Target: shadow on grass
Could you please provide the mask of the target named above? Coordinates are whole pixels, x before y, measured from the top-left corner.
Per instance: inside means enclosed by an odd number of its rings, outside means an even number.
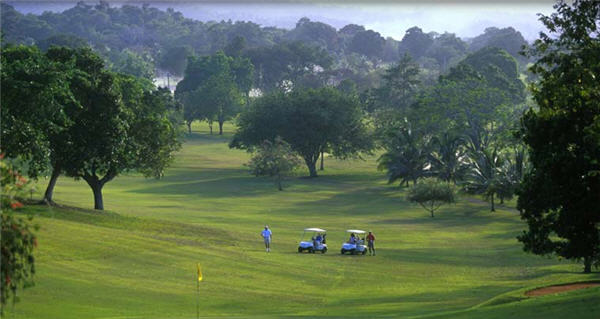
[[[101,227],[124,230],[131,232],[138,232],[156,239],[176,242],[180,243],[196,241],[208,241],[212,244],[229,245],[234,245],[236,241],[232,235],[220,229],[156,219],[148,219],[129,216],[125,216],[109,211],[89,210],[80,208],[64,206],[30,205],[23,211],[27,213],[48,218],[62,220]],[[187,237],[187,240],[183,240],[182,237]]]

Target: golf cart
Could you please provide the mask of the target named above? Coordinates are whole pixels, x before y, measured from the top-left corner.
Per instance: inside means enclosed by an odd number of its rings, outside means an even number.
[[[327,252],[326,238],[326,230],[318,228],[306,228],[303,232],[298,248],[298,254],[306,250],[310,253],[314,253],[319,250],[323,254]],[[307,233],[310,234],[310,238],[305,241],[304,239]]]
[[[362,230],[351,229],[346,231],[346,233],[349,233],[351,238],[348,242],[344,242],[341,249],[341,254],[345,254],[347,252],[351,254],[360,254],[365,255],[368,247],[364,243],[364,235],[366,232]],[[361,234],[363,237],[362,239],[360,238]]]

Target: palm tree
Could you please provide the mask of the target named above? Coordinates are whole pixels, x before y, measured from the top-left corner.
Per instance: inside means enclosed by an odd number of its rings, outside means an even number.
[[[392,183],[400,179],[402,185],[406,184],[408,186],[409,180],[415,184],[419,178],[428,176],[430,165],[428,161],[430,152],[430,141],[425,137],[419,137],[414,134],[410,128],[403,128],[400,129],[387,152],[382,155],[378,160],[378,170],[387,170],[388,182]]]
[[[464,146],[465,141],[463,137],[446,132],[438,136],[435,136],[432,140],[432,146],[433,150],[428,157],[431,164],[431,168],[432,174],[436,176],[443,181],[457,183],[457,180],[461,180],[465,174],[468,167],[466,162],[467,158]]]
[[[501,187],[500,168],[502,165],[502,161],[495,147],[489,147],[470,153],[469,156],[469,169],[466,175],[465,181],[463,182],[464,188],[467,193],[483,195],[485,199],[490,201],[491,207],[491,211],[495,212],[495,195],[497,195]]]

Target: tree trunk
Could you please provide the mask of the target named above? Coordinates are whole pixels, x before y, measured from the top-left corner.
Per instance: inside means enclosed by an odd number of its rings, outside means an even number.
[[[586,256],[588,257],[584,257],[584,273],[591,273],[592,259],[590,256]]]
[[[88,184],[93,191],[94,199],[94,209],[100,210],[104,210],[103,204],[102,187],[108,182],[114,178],[117,174],[113,171],[107,173],[104,177],[100,179],[94,174],[88,174],[81,176]]]
[[[191,134],[192,133],[191,126],[191,122],[187,122],[188,129],[188,133]]]
[[[504,196],[500,196],[500,203],[498,204],[503,205],[504,203]]]
[[[278,190],[281,191],[282,191],[282,178],[280,174],[277,175]]]
[[[224,121],[219,121],[219,135],[223,135],[223,127]]]
[[[211,136],[213,133],[213,122],[211,121],[208,122],[210,133]]]
[[[94,197],[94,209],[101,210],[103,210],[103,202],[102,189],[103,185],[98,181],[98,182],[91,185],[90,186],[92,189]]]
[[[317,177],[316,162],[316,160],[305,159],[305,162],[309,170],[310,175],[308,176],[313,177]]]
[[[494,193],[492,193],[491,196],[491,212],[495,212],[495,206],[494,197]]]
[[[53,191],[57,180],[60,175],[60,169],[58,166],[54,166],[52,172],[51,177],[45,192],[44,196],[43,201],[49,204],[49,203],[53,203],[52,196],[53,198]]]
[[[324,169],[324,152],[322,151],[321,150],[320,161],[321,159],[320,164],[320,170],[323,171]]]

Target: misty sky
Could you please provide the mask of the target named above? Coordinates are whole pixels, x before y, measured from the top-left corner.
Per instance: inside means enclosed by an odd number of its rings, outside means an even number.
[[[521,1],[494,2],[474,1],[465,1],[459,2],[445,1],[441,4],[428,1],[414,2],[397,1],[368,3],[364,2],[337,3],[313,2],[292,2],[254,1],[221,3],[201,1],[141,1],[162,9],[172,7],[187,17],[204,21],[213,20],[239,20],[252,21],[265,26],[276,26],[291,29],[300,18],[306,16],[312,20],[325,22],[339,29],[345,25],[351,23],[363,25],[380,33],[384,36],[390,36],[398,40],[403,37],[405,30],[413,26],[419,26],[426,32],[435,31],[441,33],[445,31],[451,32],[463,37],[473,37],[482,33],[485,28],[491,26],[503,27],[512,26],[519,30],[528,41],[534,40],[543,27],[536,17],[536,13],[551,14],[553,1],[539,1],[535,2]],[[38,14],[46,10],[61,11],[73,6],[77,1],[7,1],[20,11]],[[126,1],[108,1],[114,5],[121,5]]]

